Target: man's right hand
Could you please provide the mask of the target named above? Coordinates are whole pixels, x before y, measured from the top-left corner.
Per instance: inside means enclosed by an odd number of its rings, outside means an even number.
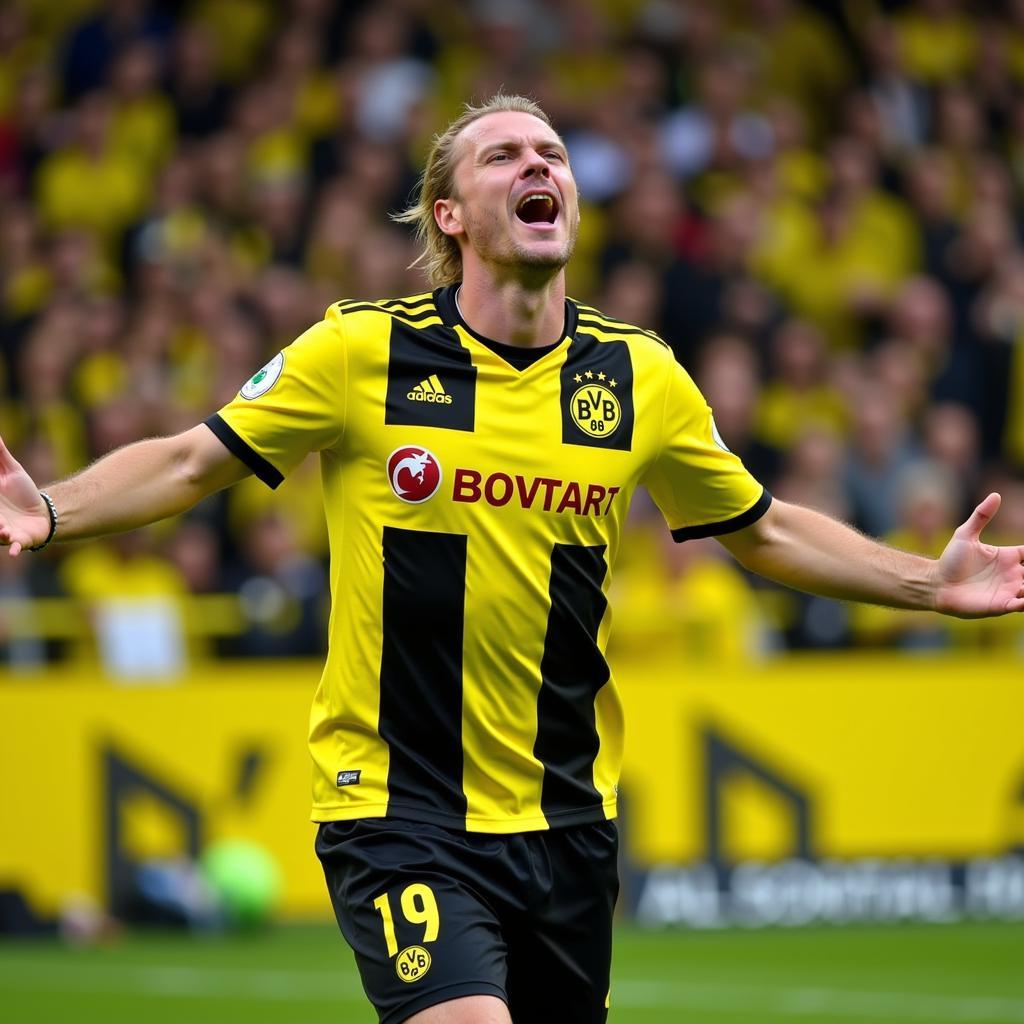
[[[11,454],[0,438],[0,545],[9,547],[9,556],[16,557],[24,550],[43,543],[50,533],[50,520],[48,510],[38,488],[30,476]]]

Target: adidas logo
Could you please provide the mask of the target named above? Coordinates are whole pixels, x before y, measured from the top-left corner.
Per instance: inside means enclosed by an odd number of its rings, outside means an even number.
[[[453,397],[446,392],[437,375],[434,374],[413,387],[407,394],[407,400],[448,405],[453,403]]]

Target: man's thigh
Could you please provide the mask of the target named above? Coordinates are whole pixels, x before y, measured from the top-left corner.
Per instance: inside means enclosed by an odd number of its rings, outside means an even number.
[[[470,996],[442,1003],[416,1014],[407,1020],[406,1024],[512,1024],[507,1006],[503,1001],[489,996]]]
[[[452,1004],[436,1021],[457,1024],[477,1018],[450,1015],[465,1010],[453,1001],[488,995],[492,1015],[480,1018],[481,1024],[503,1024],[493,1003],[506,1004],[506,944],[499,919],[473,883],[474,861],[487,862],[486,838],[466,837],[430,826],[386,819],[367,820],[326,823],[319,828],[316,844],[341,932],[354,951],[364,988],[384,1024],[399,1024],[441,1004]],[[495,852],[500,849],[500,840],[494,840]]]

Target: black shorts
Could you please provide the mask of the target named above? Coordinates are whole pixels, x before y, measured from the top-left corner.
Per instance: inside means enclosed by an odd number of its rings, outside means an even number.
[[[468,833],[404,820],[378,818],[320,824],[316,844],[341,932],[354,950],[363,985],[383,1024],[396,1024],[437,1003],[469,995],[494,995],[508,1003],[514,1024],[603,1024],[607,1019],[613,910],[618,891],[617,862],[618,835],[614,822],[507,835]]]

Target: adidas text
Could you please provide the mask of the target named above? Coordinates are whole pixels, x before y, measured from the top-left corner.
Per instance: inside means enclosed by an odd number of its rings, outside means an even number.
[[[447,394],[438,376],[434,374],[413,387],[407,394],[407,400],[439,404],[452,404],[453,400],[452,396]]]
[[[431,392],[421,392],[413,390],[407,393],[408,400],[442,404],[452,404],[452,396],[448,394],[435,394]]]

